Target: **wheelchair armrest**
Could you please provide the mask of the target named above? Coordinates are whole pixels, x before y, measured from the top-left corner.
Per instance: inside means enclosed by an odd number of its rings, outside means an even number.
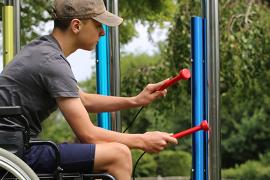
[[[1,106],[0,109],[0,116],[8,116],[21,115],[22,113],[21,107],[19,106]]]
[[[53,148],[53,151],[54,149],[56,159],[57,171],[59,174],[62,170],[63,172],[63,170],[60,165],[61,161],[59,160],[61,160],[60,151],[58,147],[54,142],[50,141],[34,140],[30,140],[29,143],[30,146],[37,145],[47,145]]]

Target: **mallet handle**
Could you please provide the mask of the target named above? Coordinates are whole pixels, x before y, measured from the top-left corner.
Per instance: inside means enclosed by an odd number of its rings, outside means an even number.
[[[206,120],[205,120],[198,126],[196,126],[192,128],[186,130],[175,134],[171,136],[173,137],[179,139],[177,138],[181,138],[183,137],[191,134],[200,130],[208,131],[209,129],[208,124]]]
[[[191,73],[190,73],[189,69],[182,69],[177,76],[174,77],[166,81],[158,90],[159,91],[161,91],[174,84],[178,81],[182,79],[186,80],[190,78],[191,77]]]

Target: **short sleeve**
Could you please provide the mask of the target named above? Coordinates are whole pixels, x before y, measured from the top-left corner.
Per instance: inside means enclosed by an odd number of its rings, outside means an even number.
[[[42,80],[45,87],[51,95],[51,96],[55,98],[58,97],[79,97],[79,92],[76,79],[75,78],[71,68],[69,64],[65,58],[63,56],[59,55],[55,55],[48,58],[48,59],[43,67],[40,75]]]

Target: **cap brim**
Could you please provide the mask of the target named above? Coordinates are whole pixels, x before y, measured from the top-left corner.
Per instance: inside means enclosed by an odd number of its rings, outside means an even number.
[[[91,17],[94,19],[99,22],[108,26],[116,26],[120,25],[123,21],[124,20],[120,17],[107,11],[105,11],[105,12],[94,17]]]

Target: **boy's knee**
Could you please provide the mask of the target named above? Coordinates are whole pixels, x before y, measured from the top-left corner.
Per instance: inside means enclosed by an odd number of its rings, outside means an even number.
[[[119,143],[111,143],[110,146],[110,150],[111,160],[112,160],[109,166],[108,167],[107,172],[117,177],[121,177],[118,175],[122,175],[131,176],[132,170],[132,163],[131,150],[126,145]]]
[[[124,160],[128,161],[130,160],[131,162],[131,152],[130,150],[126,145],[118,143],[113,143],[113,144],[115,151],[115,155],[114,153],[115,157],[121,158],[120,159],[120,160]]]
[[[106,171],[111,174],[114,175],[118,173],[129,174],[131,174],[132,170],[132,162],[131,151],[128,146],[124,145],[125,144],[118,143],[112,142],[114,143],[101,144],[97,144],[95,163],[95,169],[97,172],[102,171]]]
[[[113,169],[115,168],[122,169],[124,171],[131,173],[132,171],[132,160],[131,151],[126,145],[118,143],[113,143],[114,148],[113,149],[115,150],[113,156],[114,156]]]

